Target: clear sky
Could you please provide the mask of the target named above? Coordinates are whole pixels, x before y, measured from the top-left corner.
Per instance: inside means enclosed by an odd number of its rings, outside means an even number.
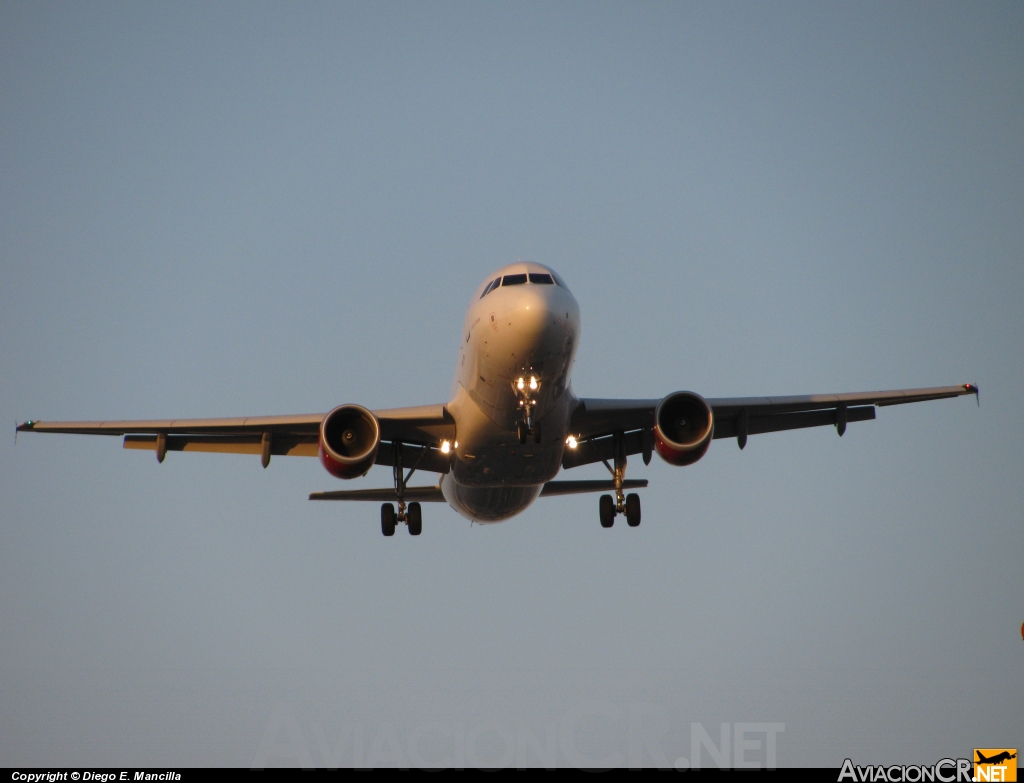
[[[423,536],[381,537],[376,505],[308,503],[308,492],[342,487],[312,459],[221,455],[126,453],[117,439],[22,434],[0,441],[0,765],[347,763],[535,763],[531,736],[563,762],[670,764],[690,756],[695,722],[720,744],[720,723],[785,723],[776,743],[778,764],[928,763],[983,747],[1024,746],[1024,570],[1024,262],[1024,5],[1017,3],[559,3],[76,3],[2,3],[0,18],[0,420],[189,417],[321,412],[346,401],[374,408],[447,401],[465,306],[490,270],[520,258],[548,264],[564,275],[582,307],[583,334],[573,379],[579,396],[655,397],[685,388],[710,396],[856,391],[978,382],[982,397],[881,409],[875,422],[753,437],[744,452],[721,440],[692,468],[630,462],[630,477],[650,478],[640,529],[599,527],[596,495],[545,500],[504,524],[474,528],[445,505],[426,506]],[[387,486],[388,469],[345,486]]]

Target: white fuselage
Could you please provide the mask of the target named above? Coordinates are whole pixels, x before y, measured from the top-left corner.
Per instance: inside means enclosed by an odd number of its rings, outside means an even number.
[[[574,297],[550,268],[530,263],[514,263],[495,272],[479,287],[469,308],[463,330],[449,410],[456,422],[456,437],[450,473],[442,475],[441,488],[447,502],[462,515],[479,522],[495,522],[514,516],[535,501],[544,484],[559,472],[575,398],[571,390],[570,377],[580,333],[579,307]],[[494,280],[501,278],[507,283],[483,293]],[[532,276],[537,282],[517,283],[517,276]]]

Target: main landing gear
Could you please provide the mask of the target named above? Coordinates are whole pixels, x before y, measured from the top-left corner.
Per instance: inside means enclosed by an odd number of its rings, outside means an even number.
[[[639,526],[641,519],[641,507],[639,495],[635,493],[624,495],[622,487],[624,481],[627,461],[625,452],[624,433],[615,433],[613,442],[615,455],[614,460],[614,468],[606,460],[602,460],[613,477],[615,488],[615,499],[610,495],[601,495],[599,503],[599,512],[601,525],[605,528],[611,528],[614,523],[615,515],[624,514],[630,528]]]
[[[394,442],[393,447],[393,474],[398,502],[397,514],[393,503],[384,503],[381,507],[381,528],[384,536],[389,537],[394,535],[397,523],[405,523],[411,536],[419,536],[422,531],[422,512],[420,503],[413,501],[406,505],[404,498],[405,490],[407,483],[417,468],[419,461],[428,449],[422,446],[419,456],[408,474],[404,474],[402,462],[402,446],[401,442]]]
[[[641,518],[640,498],[635,492],[626,496],[621,510],[616,508],[616,504],[611,495],[603,495],[600,499],[599,508],[601,525],[605,528],[611,528],[614,523],[615,516],[621,513],[625,515],[627,523],[631,528],[639,526]]]
[[[401,521],[407,524],[410,535],[417,536],[422,533],[422,513],[420,503],[414,501],[409,503],[403,514],[404,518],[400,518],[393,503],[384,503],[381,507],[381,528],[384,536],[394,536],[397,522]]]

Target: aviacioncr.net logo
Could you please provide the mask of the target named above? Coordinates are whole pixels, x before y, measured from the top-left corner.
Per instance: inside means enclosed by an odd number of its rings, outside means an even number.
[[[971,783],[973,779],[971,774],[972,762],[968,759],[957,759],[945,758],[932,765],[870,765],[864,766],[854,765],[848,757],[843,763],[837,782],[850,781],[857,783],[877,783],[881,782],[894,783]]]

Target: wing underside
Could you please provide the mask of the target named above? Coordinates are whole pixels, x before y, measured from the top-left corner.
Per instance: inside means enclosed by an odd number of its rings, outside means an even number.
[[[768,397],[722,398],[707,398],[714,415],[714,439],[736,437],[745,444],[746,436],[802,428],[835,425],[842,432],[846,424],[875,419],[879,407],[978,394],[978,387],[972,383],[957,386],[842,394]],[[563,467],[567,468],[614,459],[616,438],[621,437],[626,455],[643,454],[647,460],[651,452],[655,411],[660,400],[581,399],[569,426],[578,439],[578,448],[564,451]]]
[[[161,459],[166,452],[202,452],[265,455],[265,462],[272,456],[318,456],[320,425],[326,413],[283,416],[188,419],[42,422],[29,421],[17,426],[18,431],[117,436],[124,436],[123,448],[155,451]],[[373,412],[380,424],[382,439],[375,464],[392,465],[396,454],[396,444],[401,444],[403,465],[417,464],[419,470],[447,473],[448,461],[436,447],[441,440],[454,437],[454,421],[443,404],[408,408],[386,409]]]

